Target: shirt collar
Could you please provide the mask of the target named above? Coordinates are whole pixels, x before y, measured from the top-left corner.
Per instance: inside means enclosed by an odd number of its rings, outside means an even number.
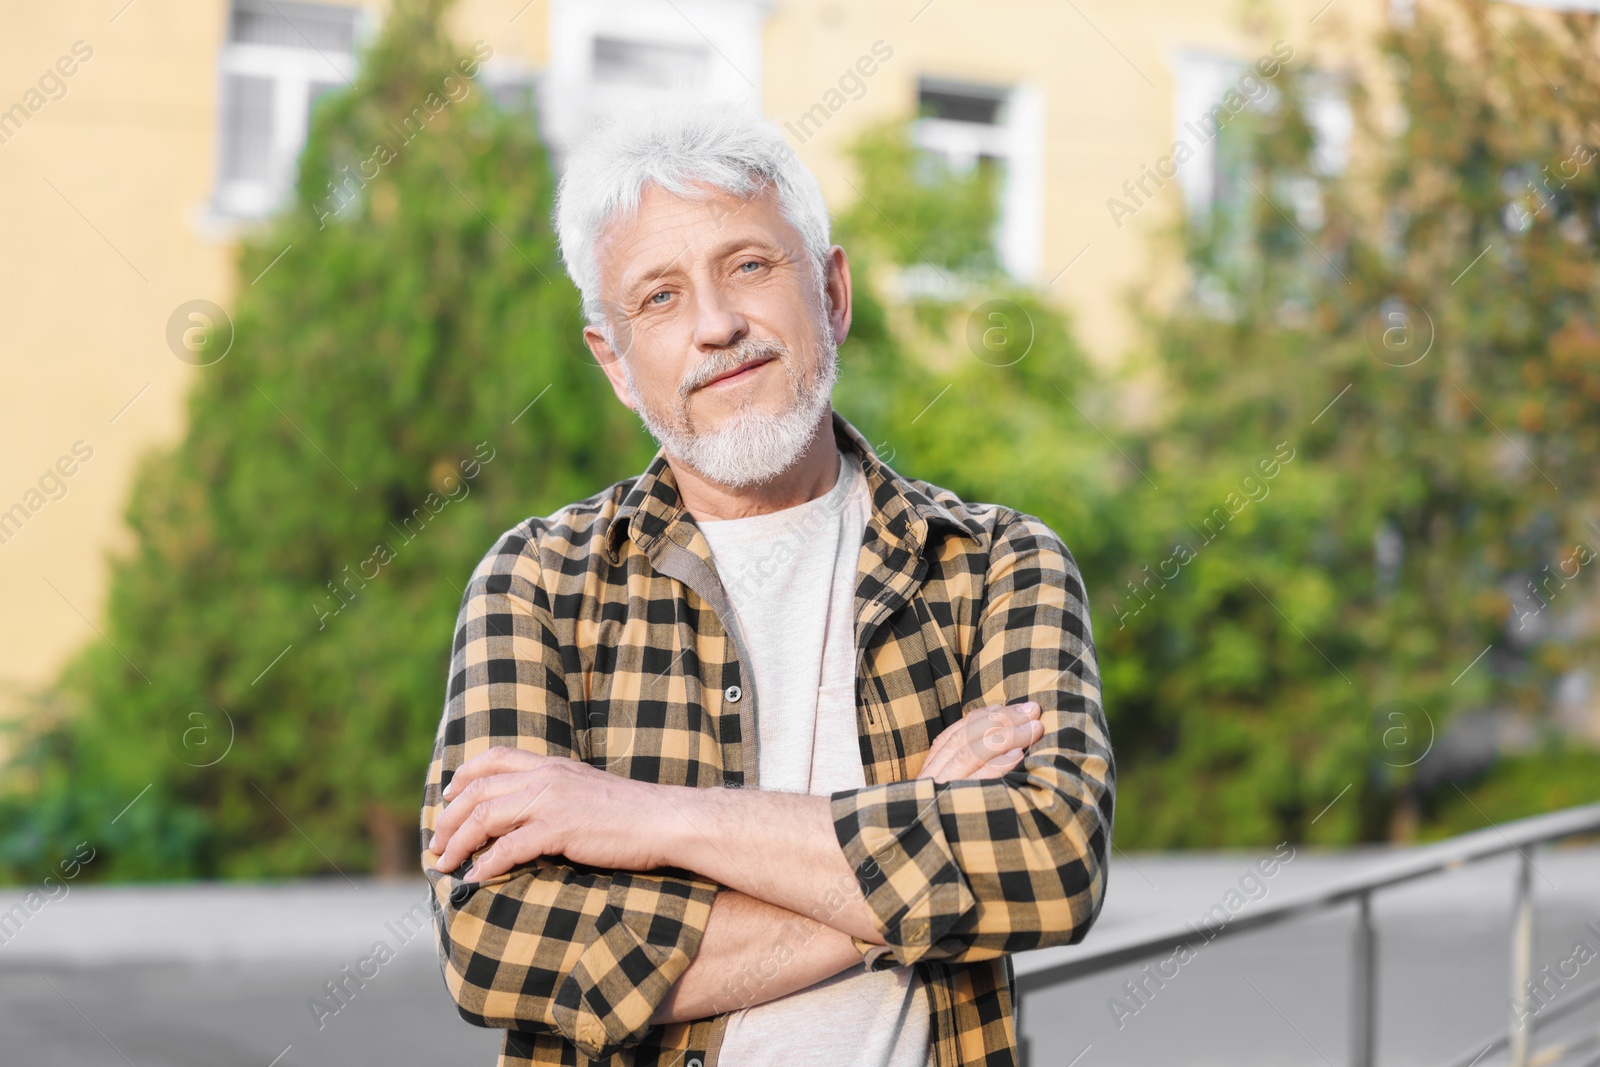
[[[872,516],[868,523],[893,546],[902,544],[909,550],[908,557],[914,563],[936,529],[949,529],[979,540],[979,535],[948,508],[883,462],[862,434],[835,410],[830,418],[838,447],[857,453],[872,497]],[[604,551],[613,566],[621,562],[620,540],[625,534],[643,551],[649,552],[651,545],[679,523],[692,520],[683,505],[665,450],[661,448],[625,495],[604,534]]]

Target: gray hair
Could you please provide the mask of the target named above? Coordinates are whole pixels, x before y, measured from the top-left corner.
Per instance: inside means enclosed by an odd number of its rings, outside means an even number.
[[[647,183],[686,199],[704,198],[700,183],[747,200],[774,187],[783,217],[799,232],[819,289],[825,279],[831,239],[829,215],[815,176],[799,159],[777,126],[761,116],[748,100],[677,89],[603,120],[578,142],[567,161],[556,193],[555,226],[564,267],[581,293],[584,313],[590,325],[609,330],[601,298],[595,244],[608,225],[632,217]]]

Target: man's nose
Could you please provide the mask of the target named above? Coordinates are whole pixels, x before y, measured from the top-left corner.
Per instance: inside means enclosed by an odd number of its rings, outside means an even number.
[[[748,333],[748,323],[736,305],[719,287],[714,285],[701,288],[695,296],[694,342],[697,348],[707,349],[727,347],[736,343]]]

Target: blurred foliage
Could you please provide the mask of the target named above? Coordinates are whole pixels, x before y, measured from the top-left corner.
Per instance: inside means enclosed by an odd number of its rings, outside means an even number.
[[[1155,485],[1136,483],[1125,537],[1132,554],[1109,593],[1118,624],[1102,619],[1100,647],[1115,735],[1127,770],[1118,822],[1126,845],[1203,846],[1307,839],[1330,844],[1382,838],[1408,824],[1435,791],[1460,796],[1452,782],[1482,768],[1436,743],[1463,710],[1491,707],[1547,731],[1555,679],[1594,660],[1594,627],[1581,610],[1595,601],[1600,439],[1600,159],[1588,145],[1600,92],[1595,17],[1526,18],[1495,8],[1493,26],[1468,2],[1427,7],[1414,26],[1385,35],[1380,57],[1391,80],[1349,84],[1358,120],[1350,170],[1334,175],[1319,168],[1306,103],[1318,86],[1302,67],[1281,74],[1279,106],[1223,128],[1240,167],[1236,207],[1190,229],[1188,252],[1197,283],[1175,312],[1149,312],[1152,363],[1170,395],[1165,418],[1136,455]],[[1547,775],[1574,774],[1568,802],[1600,800],[1600,783],[1581,760],[1550,764]],[[1497,794],[1482,801],[1479,822],[1527,813]],[[1282,444],[1295,452],[1274,479],[1262,478],[1257,464]],[[1192,549],[1193,561],[1166,565],[1178,543]]]
[[[1096,371],[1045,294],[1006,282],[993,256],[997,174],[983,165],[962,174],[930,162],[900,122],[868,130],[851,152],[858,200],[837,215],[835,237],[851,254],[857,297],[835,402],[897,470],[1041,517],[1069,543],[1087,580],[1119,772],[1118,847],[1200,847],[1381,840],[1421,822],[1422,837],[1600,797],[1594,754],[1568,745],[1493,766],[1439,740],[1463,711],[1501,709],[1546,729],[1555,679],[1594,660],[1593,631],[1577,610],[1595,600],[1595,527],[1600,436],[1600,159],[1584,147],[1600,98],[1592,15],[1524,20],[1498,8],[1491,28],[1466,0],[1382,40],[1385,80],[1354,85],[1357,165],[1339,175],[1320,171],[1304,101],[1316,87],[1291,65],[1276,79],[1277,107],[1236,117],[1221,133],[1231,187],[1220,211],[1182,231],[1194,285],[1176,306],[1142,307],[1148,343],[1117,375]],[[292,209],[242,248],[234,350],[198,374],[185,439],[142,468],[128,513],[135,549],[114,563],[105,634],[72,664],[8,767],[0,803],[0,874],[33,877],[87,838],[101,848],[92,876],[116,878],[252,877],[412,868],[420,787],[440,709],[460,583],[500,531],[642,470],[655,445],[613,395],[581,342],[577,295],[563,278],[548,221],[553,179],[530,114],[508,112],[444,79],[469,52],[439,33],[440,0],[398,3],[354,87],[319,101]],[[1128,379],[1148,372],[1164,385],[1159,412],[1135,427],[1121,417]],[[941,278],[907,305],[881,301],[875,290],[915,268]],[[431,94],[455,96],[410,140],[395,128]],[[347,205],[341,195],[382,143],[394,150]]]
[[[1492,812],[1495,823],[1526,817],[1596,801],[1596,781],[1600,781],[1600,753],[1566,744],[1554,738],[1533,752],[1502,758],[1478,780],[1466,786],[1438,791],[1427,801],[1423,827],[1417,837],[1422,840],[1434,840],[1486,828],[1486,814]],[[1593,843],[1594,834],[1590,836],[1581,840]]]
[[[1270,845],[1283,839],[1338,844],[1405,836],[1433,817],[1470,830],[1447,805],[1479,779],[1494,756],[1441,742],[1461,712],[1489,709],[1551,734],[1556,679],[1595,662],[1593,570],[1600,555],[1600,320],[1597,240],[1600,151],[1589,145],[1600,91],[1593,15],[1524,18],[1497,8],[1493,27],[1465,0],[1378,41],[1379,83],[1345,82],[1358,122],[1347,169],[1330,168],[1308,113],[1329,87],[1328,73],[1285,65],[1273,105],[1224,125],[1217,154],[1225,167],[1215,215],[1190,221],[1179,236],[1194,284],[1177,306],[1141,304],[1149,345],[1116,376],[1097,375],[1074,346],[1061,314],[970,269],[982,293],[918,315],[971,353],[955,372],[911,385],[887,424],[899,467],[976,499],[996,500],[1040,516],[1065,536],[1087,577],[1119,770],[1118,843],[1127,848]],[[919,171],[903,151],[857,150],[860,202],[840,222],[893,236],[859,245],[949,270],[961,265],[915,250],[935,247],[947,220],[915,195]],[[1544,762],[1541,797],[1571,803],[1600,800],[1600,780],[1582,753]],[[1006,321],[1034,344],[1010,366],[975,342],[997,299],[1013,301]],[[1124,384],[1146,370],[1163,384],[1161,411],[1137,430],[1116,418]],[[1480,808],[1496,820],[1531,813],[1488,779]],[[955,212],[954,230],[983,233],[984,218]],[[969,204],[970,188],[943,191],[950,204]]]

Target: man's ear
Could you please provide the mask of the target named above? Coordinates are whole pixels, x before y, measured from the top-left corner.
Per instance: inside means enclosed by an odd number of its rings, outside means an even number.
[[[606,375],[618,399],[631,411],[636,411],[621,362],[621,355],[612,346],[601,329],[594,326],[586,326],[583,331],[584,340],[599,365]]]
[[[829,311],[835,344],[843,344],[847,338],[852,320],[852,282],[847,254],[841,246],[835,245],[830,248],[826,288],[830,304]]]

